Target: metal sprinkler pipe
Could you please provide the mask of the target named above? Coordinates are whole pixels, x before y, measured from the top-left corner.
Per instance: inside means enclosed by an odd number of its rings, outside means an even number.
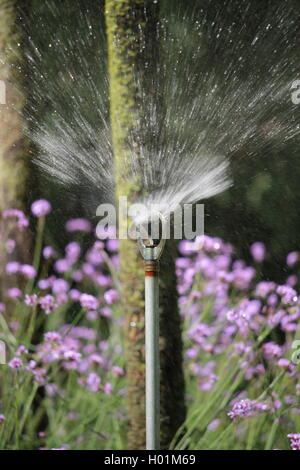
[[[140,251],[145,261],[145,350],[146,372],[146,450],[158,450],[160,447],[160,371],[159,348],[159,259],[162,253],[165,243],[165,239],[145,239],[139,238],[138,242]]]

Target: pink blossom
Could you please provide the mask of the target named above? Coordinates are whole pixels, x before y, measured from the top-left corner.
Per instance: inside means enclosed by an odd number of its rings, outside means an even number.
[[[33,215],[37,217],[41,217],[46,215],[51,212],[52,208],[50,202],[44,199],[39,199],[41,200],[36,200],[31,206],[31,211]]]
[[[10,368],[14,369],[18,369],[22,367],[23,365],[23,363],[21,359],[17,357],[14,357],[8,364]]]
[[[90,232],[92,228],[91,223],[86,219],[80,218],[76,218],[78,219],[71,219],[67,222],[65,227],[68,232],[82,231],[83,232]]]

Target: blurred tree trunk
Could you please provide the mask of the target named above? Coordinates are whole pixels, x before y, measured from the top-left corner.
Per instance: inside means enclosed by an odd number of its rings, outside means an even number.
[[[28,260],[30,245],[27,232],[26,236],[19,231],[12,229],[7,220],[1,220],[1,211],[10,208],[22,208],[26,192],[26,186],[28,162],[28,153],[23,132],[23,120],[21,114],[25,101],[21,89],[21,75],[20,68],[21,64],[22,38],[17,19],[17,2],[10,0],[0,0],[0,80],[5,91],[5,103],[0,104],[0,278],[2,292],[6,286],[4,280],[4,270],[8,256],[4,248],[5,241],[8,237],[16,240],[18,247],[18,258],[22,261]]]
[[[110,107],[115,167],[116,189],[117,197],[127,196],[128,202],[135,201],[142,188],[142,182],[133,180],[130,172],[124,163],[134,150],[138,159],[142,147],[149,142],[149,131],[147,127],[147,104],[151,99],[155,107],[161,100],[152,80],[155,63],[159,57],[159,48],[157,31],[159,16],[159,3],[152,0],[106,0],[106,16],[108,37],[110,88]],[[145,374],[144,351],[144,287],[143,264],[136,242],[129,240],[121,240],[120,247],[121,277],[123,289],[122,298],[126,320],[126,341],[129,421],[128,449],[145,449]],[[164,253],[161,270],[161,439],[162,447],[166,447],[185,416],[184,393],[184,384],[182,368],[182,348],[180,322],[177,304],[174,252],[170,246]]]

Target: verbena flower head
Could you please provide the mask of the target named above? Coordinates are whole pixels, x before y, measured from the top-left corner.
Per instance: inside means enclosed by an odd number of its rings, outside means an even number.
[[[66,223],[65,227],[68,232],[73,232],[80,231],[89,233],[92,229],[92,226],[89,220],[81,218],[77,218],[75,219],[71,219]]]
[[[292,450],[300,450],[300,433],[291,433],[286,436],[290,439],[290,443]]]
[[[31,211],[34,216],[38,217],[38,218],[46,215],[50,213],[52,209],[50,202],[44,199],[39,199],[41,200],[37,200],[31,204]]]
[[[255,262],[261,262],[264,260],[266,253],[266,249],[265,245],[261,242],[256,242],[251,245],[250,250],[252,256]]]
[[[23,361],[18,357],[14,357],[8,364],[10,368],[15,369],[20,369],[23,365]]]
[[[81,293],[79,300],[82,307],[91,310],[97,310],[97,309],[99,306],[99,301],[94,296],[89,294],[83,293],[82,295]]]

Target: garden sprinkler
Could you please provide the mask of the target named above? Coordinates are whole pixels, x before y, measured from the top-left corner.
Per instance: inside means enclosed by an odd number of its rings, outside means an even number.
[[[160,372],[159,349],[159,262],[165,243],[162,230],[161,236],[157,238],[144,238],[141,233],[138,240],[140,250],[145,262],[145,351],[146,373],[146,450],[158,450],[160,447]],[[159,215],[159,221],[162,229],[165,222],[163,217]]]

